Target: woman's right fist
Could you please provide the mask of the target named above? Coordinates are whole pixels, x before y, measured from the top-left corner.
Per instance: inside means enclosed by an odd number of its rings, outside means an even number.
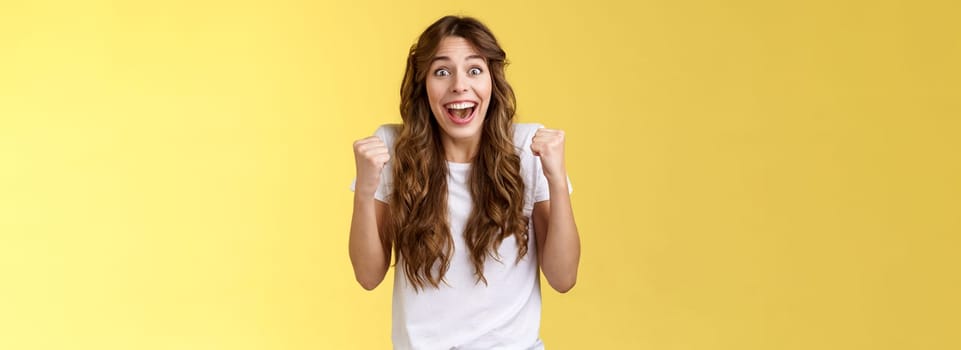
[[[386,144],[378,136],[371,136],[354,142],[353,146],[356,164],[356,178],[355,193],[374,195],[379,184],[381,172],[390,157]]]

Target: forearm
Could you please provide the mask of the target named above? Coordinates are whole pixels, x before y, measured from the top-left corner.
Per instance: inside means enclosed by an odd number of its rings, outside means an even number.
[[[353,213],[350,230],[349,243],[349,253],[356,279],[364,288],[370,290],[376,287],[383,279],[387,271],[389,263],[389,247],[386,247],[379,232],[375,199],[371,195],[367,195],[356,192],[354,198]]]
[[[578,231],[575,223],[566,175],[557,179],[549,179],[550,207],[548,218],[548,231],[544,245],[542,268],[545,276],[555,289],[562,291],[568,290],[575,284],[576,280],[580,254],[580,243]]]

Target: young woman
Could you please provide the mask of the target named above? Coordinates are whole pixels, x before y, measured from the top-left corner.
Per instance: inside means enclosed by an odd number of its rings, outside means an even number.
[[[541,309],[539,270],[554,289],[564,294],[575,285],[581,247],[570,201],[571,189],[564,162],[564,133],[534,124],[514,124],[515,96],[505,77],[506,55],[487,26],[472,18],[447,16],[430,25],[411,48],[401,89],[401,125],[382,125],[373,136],[354,142],[357,174],[348,250],[357,281],[368,291],[380,284],[389,268],[392,250],[396,254],[393,293],[392,341],[396,349],[544,349],[538,335]]]

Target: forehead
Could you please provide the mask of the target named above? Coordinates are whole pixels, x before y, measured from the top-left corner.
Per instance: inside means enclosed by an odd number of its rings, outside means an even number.
[[[462,37],[449,36],[442,39],[438,46],[437,52],[434,54],[434,58],[445,57],[457,61],[461,61],[471,56],[480,56],[480,55],[471,43]]]

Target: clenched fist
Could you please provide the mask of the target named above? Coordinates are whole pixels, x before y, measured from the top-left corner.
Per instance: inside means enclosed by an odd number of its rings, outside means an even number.
[[[536,132],[532,140],[531,149],[534,155],[540,157],[544,174],[550,182],[559,181],[566,181],[566,170],[564,160],[564,148],[565,138],[563,130],[540,128]]]
[[[377,136],[371,136],[354,142],[353,146],[356,165],[356,178],[355,193],[366,195],[373,197],[379,184],[382,170],[390,157],[386,144]]]

